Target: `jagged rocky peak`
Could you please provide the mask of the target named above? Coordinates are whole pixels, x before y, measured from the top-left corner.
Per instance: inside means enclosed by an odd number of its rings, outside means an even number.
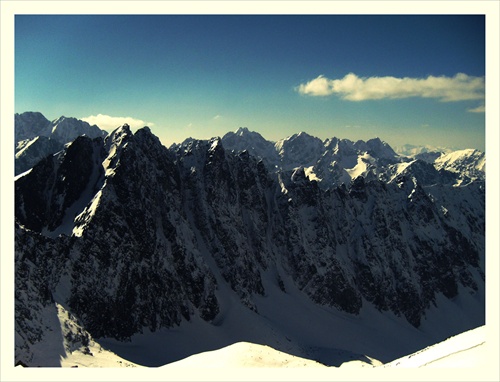
[[[42,113],[38,112],[33,112],[25,112],[20,114],[16,113],[14,122],[15,124],[15,141],[18,142],[25,139],[31,139],[39,135],[50,123],[50,122]]]
[[[234,132],[229,132],[225,134],[222,138],[222,140],[228,149],[239,151],[246,149],[252,150],[253,149],[259,149],[259,146],[269,146],[274,144],[267,140],[260,134],[254,131],[250,131],[247,127],[240,127]]]
[[[44,127],[50,122],[42,113],[38,112],[29,111],[20,114],[18,113],[15,114],[15,122],[18,123],[22,123],[32,125],[32,126],[37,125]]]
[[[409,178],[415,179],[419,185],[426,186],[441,184],[454,184],[457,179],[457,175],[451,172],[443,170],[437,170],[434,165],[426,161],[419,159],[415,159],[407,164],[405,167],[401,166],[402,169],[397,172],[398,175],[403,175]],[[388,182],[394,182],[394,178]]]
[[[130,151],[127,156],[137,156],[142,157],[146,154],[148,158],[159,158],[164,157],[169,160],[172,160],[172,154],[169,154],[167,149],[162,144],[158,137],[151,132],[150,128],[146,126],[138,129],[134,134],[128,124],[124,124],[110,133],[105,139],[105,146],[108,153],[107,157],[103,162],[103,166],[106,171],[107,176],[114,174],[118,165],[122,160],[122,151]],[[129,145],[135,146],[130,149]]]
[[[300,132],[292,135],[276,142],[276,146],[279,151],[288,146],[294,144],[299,144],[314,145],[318,146],[319,145],[323,146],[323,142],[318,138],[311,135],[305,132]]]
[[[147,126],[144,126],[136,131],[134,135],[134,139],[141,141],[141,144],[146,147],[149,147],[149,150],[156,153],[155,155],[159,155],[157,151],[166,151],[166,149],[163,145],[158,137],[152,133],[151,129]]]
[[[152,143],[154,141],[156,145],[158,142],[161,146],[161,142],[160,140],[151,130],[148,126],[143,126],[145,127],[140,128],[134,133],[134,137],[137,139],[142,139]]]
[[[322,141],[318,138],[312,136],[304,132],[300,132],[289,137],[276,142],[275,149],[280,157],[282,166],[284,170],[292,169],[301,165],[305,166],[309,166],[315,163],[320,158],[324,151],[324,146]]]
[[[89,123],[76,118],[62,116],[50,123],[51,128],[50,131],[47,130],[44,135],[52,137],[62,142],[68,142],[81,135],[88,135],[90,138],[103,137],[108,134],[96,125],[90,125]]]
[[[112,145],[120,145],[123,143],[121,142],[126,142],[129,138],[133,136],[133,134],[128,124],[124,124],[124,125],[118,127],[106,136],[105,141],[108,147]]]
[[[62,116],[49,122],[40,112],[26,112],[24,113],[15,115],[15,119],[16,141],[20,140],[18,134],[25,133],[30,135],[25,138],[32,138],[38,136],[44,136],[59,140],[62,143],[66,143],[80,135],[86,135],[92,138],[105,136],[107,133],[95,125],[91,125],[86,122],[76,118]]]
[[[62,116],[61,116],[52,121],[53,124],[58,124],[67,119],[64,115]],[[76,119],[71,117],[69,120],[71,121],[75,121]]]
[[[381,139],[377,137],[366,141],[366,145],[368,149],[366,151],[380,158],[388,159],[392,159],[399,156],[386,142],[381,140]]]
[[[275,149],[274,142],[266,140],[263,136],[256,132],[252,131],[245,127],[241,127],[235,132],[229,132],[222,137],[222,141],[226,149],[237,153],[246,150],[252,156],[261,160],[270,171],[275,171],[280,160],[279,156]]]
[[[243,136],[244,134],[248,134],[250,132],[248,128],[246,127],[239,127],[235,132],[235,134],[239,136]]]
[[[328,152],[333,154],[337,156],[347,156],[356,154],[356,150],[355,147],[354,142],[348,139],[341,139],[334,137],[325,141],[325,147]]]

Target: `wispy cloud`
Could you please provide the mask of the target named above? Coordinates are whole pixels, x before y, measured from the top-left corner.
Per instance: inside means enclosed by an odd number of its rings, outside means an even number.
[[[221,115],[218,114],[214,116],[213,119],[213,120],[217,120],[221,118]]]
[[[355,101],[390,99],[397,99],[413,97],[434,98],[444,102],[484,99],[485,85],[484,77],[477,77],[459,73],[452,77],[440,76],[429,76],[425,78],[398,78],[390,76],[382,77],[359,77],[353,73],[349,73],[341,79],[329,79],[322,75],[310,81],[296,86],[296,91],[303,95],[314,96],[325,96],[336,95],[346,100]]]
[[[485,113],[485,107],[486,106],[483,105],[479,106],[475,108],[471,108],[467,110],[468,112],[479,113]]]
[[[141,128],[145,126],[151,127],[155,125],[150,122],[148,123],[142,120],[130,117],[115,117],[107,115],[99,114],[95,116],[93,115],[81,119],[87,122],[92,125],[94,124],[105,130],[112,130],[126,123],[133,129],[137,128]]]

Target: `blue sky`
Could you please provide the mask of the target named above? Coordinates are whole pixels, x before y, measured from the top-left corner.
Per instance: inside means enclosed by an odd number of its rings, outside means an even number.
[[[50,120],[63,115],[86,119],[109,131],[125,121],[135,127],[148,124],[165,145],[183,141],[186,137],[209,138],[245,126],[273,141],[303,130],[323,139],[332,137],[367,140],[377,136],[394,146],[406,143],[485,149],[485,28],[484,16],[451,15],[443,16],[277,15],[273,16],[241,15],[224,16],[192,15],[107,16],[103,15],[15,15],[15,112],[40,111]]]

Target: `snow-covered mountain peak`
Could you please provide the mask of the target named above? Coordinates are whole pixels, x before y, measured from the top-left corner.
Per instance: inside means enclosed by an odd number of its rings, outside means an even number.
[[[53,125],[56,125],[61,122],[65,120],[66,119],[68,119],[64,116],[65,115],[61,116],[58,118],[57,118],[54,120],[52,122]],[[74,119],[73,117],[72,119]]]
[[[18,114],[17,112],[15,115],[15,141],[18,142],[27,139],[31,139],[37,136],[42,135],[40,134],[50,123],[50,121],[44,117],[42,113],[38,112],[32,112],[31,111]]]
[[[366,141],[366,145],[368,149],[367,151],[373,154],[379,158],[392,159],[399,156],[388,144],[377,137]]]
[[[336,155],[343,156],[356,154],[355,143],[348,139],[341,139],[334,137],[325,140],[324,145],[326,149],[325,154],[330,153]]]
[[[225,134],[222,138],[223,141],[230,144],[230,146],[236,145],[241,146],[240,142],[241,143],[245,143],[243,144],[250,147],[262,145],[265,142],[270,143],[263,138],[261,134],[257,133],[258,132],[251,131],[246,127],[240,127],[234,132],[229,132]],[[239,151],[238,149],[235,150]]]
[[[459,174],[461,181],[467,183],[471,180],[478,179],[485,179],[486,163],[485,153],[475,149],[465,149],[463,150],[459,150],[443,155],[436,159],[434,165],[437,170],[445,170],[454,173]]]
[[[245,127],[241,127],[235,132],[229,132],[222,137],[222,143],[227,150],[234,151],[237,153],[246,150],[251,155],[259,159],[263,160],[267,167],[271,169],[275,169],[279,162],[279,158],[274,147],[274,143],[266,140],[263,136],[256,132],[252,131]]]
[[[29,121],[33,122],[40,121],[45,122],[49,122],[43,115],[42,113],[33,111],[28,111],[20,114],[18,113],[15,114],[15,118],[20,118],[27,122]]]
[[[123,125],[118,127],[106,136],[105,141],[107,145],[116,144],[120,144],[124,141],[130,138],[133,134],[130,129],[130,127],[127,123]]]
[[[275,143],[275,148],[281,160],[283,170],[290,170],[302,165],[306,167],[315,164],[324,152],[324,146],[322,141],[318,138],[310,135],[304,132],[301,132],[280,140]]]
[[[460,162],[467,161],[472,161],[480,159],[484,159],[484,153],[478,150],[474,149],[462,149],[464,150],[459,150],[443,155],[435,161],[438,164],[449,165]]]
[[[113,131],[105,137],[104,142],[105,149],[107,153],[106,157],[102,163],[106,176],[111,176],[115,173],[115,169],[119,162],[119,159],[122,151],[133,137],[134,136],[128,124],[124,124]]]
[[[284,145],[288,145],[292,142],[300,143],[313,142],[321,142],[321,145],[323,145],[322,141],[318,138],[311,135],[305,132],[301,131],[278,141],[277,143],[276,141],[276,147],[282,148]]]
[[[61,142],[68,142],[81,135],[86,135],[91,138],[102,137],[106,136],[106,132],[100,129],[95,125],[91,125],[87,122],[71,117],[67,117],[61,116],[61,117],[51,122],[47,129],[40,135],[48,136]]]
[[[235,134],[239,136],[244,136],[242,135],[246,134],[250,133],[249,129],[246,127],[239,127],[235,132]]]

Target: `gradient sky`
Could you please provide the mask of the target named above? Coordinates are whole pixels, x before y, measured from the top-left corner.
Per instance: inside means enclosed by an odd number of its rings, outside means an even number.
[[[276,140],[303,131],[323,139],[333,137],[364,140],[379,137],[393,146],[405,143],[485,150],[484,78],[485,74],[485,16],[411,16],[301,15],[263,16],[153,15],[145,16],[91,15],[15,15],[15,112],[41,111],[50,121],[62,115],[86,119],[109,131],[126,121],[133,127],[148,125],[166,146],[189,137],[204,139],[222,135],[243,126],[260,133],[267,139]]]

